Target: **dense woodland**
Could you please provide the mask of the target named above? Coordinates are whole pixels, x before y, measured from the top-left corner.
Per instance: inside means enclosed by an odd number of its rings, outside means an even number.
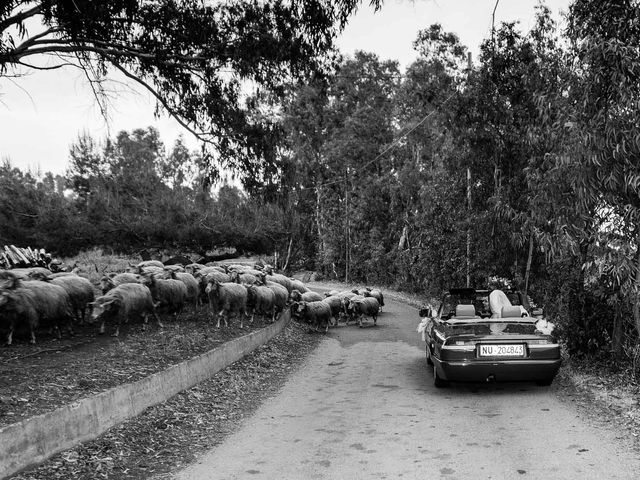
[[[68,170],[64,177],[21,172],[6,159],[0,170],[0,243],[43,247],[62,256],[96,246],[132,252],[151,245],[198,252],[224,247],[278,256],[281,268],[314,270],[329,278],[393,287],[435,295],[451,285],[488,286],[494,277],[511,279],[515,286],[527,290],[557,323],[571,354],[588,354],[635,365],[640,359],[640,248],[640,61],[640,14],[634,2],[582,1],[571,5],[566,28],[558,29],[545,6],[538,7],[536,24],[530,32],[513,23],[497,25],[472,63],[457,37],[435,24],[422,29],[413,45],[418,57],[406,70],[367,51],[337,60],[336,68],[270,89],[256,89],[246,100],[253,117],[268,118],[268,128],[251,141],[261,145],[259,154],[242,144],[243,162],[234,162],[232,149],[189,151],[181,140],[165,147],[154,128],[142,128],[101,140],[81,131],[70,149]],[[221,172],[230,167],[239,188],[220,183]]]

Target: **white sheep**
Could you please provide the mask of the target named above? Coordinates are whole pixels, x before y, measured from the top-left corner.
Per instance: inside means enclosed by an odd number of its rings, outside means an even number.
[[[243,321],[247,314],[247,290],[245,286],[233,282],[221,283],[214,279],[210,279],[205,290],[209,298],[211,305],[217,305],[218,311],[216,328],[220,328],[220,317],[222,317],[226,326],[228,326],[228,318],[232,313],[240,316],[240,328],[243,328]]]
[[[156,320],[159,327],[162,328],[162,324],[156,312],[152,297],[151,292],[147,286],[136,283],[125,283],[117,286],[95,300],[93,305],[92,318],[93,321],[100,321],[99,333],[105,333],[105,320],[114,320],[116,323],[116,330],[113,336],[118,336],[121,324],[127,323],[131,319],[135,317],[142,317],[144,322],[143,327],[145,330],[149,314],[153,315]]]

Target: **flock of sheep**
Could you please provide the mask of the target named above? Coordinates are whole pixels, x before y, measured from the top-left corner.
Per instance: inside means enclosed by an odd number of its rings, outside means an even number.
[[[300,281],[274,272],[271,266],[257,265],[252,267],[239,264],[220,265],[210,264],[166,265],[158,261],[152,260],[133,265],[126,272],[109,274],[101,278],[99,288],[101,296],[89,280],[72,272],[53,273],[42,267],[6,270],[0,270],[0,328],[7,331],[6,344],[12,344],[14,332],[22,330],[28,331],[31,344],[35,343],[35,330],[40,327],[51,328],[60,338],[62,329],[67,329],[72,335],[74,323],[84,324],[90,311],[91,323],[99,324],[99,333],[104,333],[107,322],[115,326],[114,336],[118,336],[121,325],[135,319],[143,319],[143,330],[150,315],[162,327],[158,312],[179,316],[186,304],[192,304],[196,309],[207,304],[218,329],[222,321],[226,327],[231,316],[238,317],[241,329],[246,319],[253,323],[256,314],[267,316],[273,323],[286,308],[290,308],[293,317],[308,324],[316,330],[337,325],[340,320],[357,322],[362,327],[362,316],[370,316],[376,324],[378,314],[384,303],[381,291],[372,289],[327,292],[324,296],[310,290]]]

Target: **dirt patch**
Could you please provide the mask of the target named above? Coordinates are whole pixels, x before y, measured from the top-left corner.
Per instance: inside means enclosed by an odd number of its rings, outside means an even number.
[[[611,426],[615,425],[620,432],[621,437],[632,440],[636,448],[640,448],[640,384],[632,379],[630,372],[624,371],[612,371],[610,366],[597,364],[589,360],[568,359],[564,360],[563,365],[554,383],[558,385],[559,395],[563,400],[573,403],[584,413],[594,421]]]

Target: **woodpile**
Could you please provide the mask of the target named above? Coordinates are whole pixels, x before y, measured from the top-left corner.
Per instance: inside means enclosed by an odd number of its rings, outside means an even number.
[[[5,245],[0,251],[0,267],[5,269],[31,267],[37,266],[46,267],[52,262],[52,256],[43,249],[32,249],[31,247],[21,248],[11,245]]]

